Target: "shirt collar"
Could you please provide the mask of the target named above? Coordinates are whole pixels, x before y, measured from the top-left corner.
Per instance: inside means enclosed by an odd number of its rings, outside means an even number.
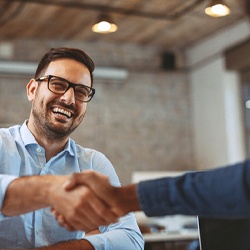
[[[24,120],[26,121],[22,124],[20,131],[21,137],[23,142],[25,146],[34,144],[38,145],[38,144],[35,138],[27,126],[27,124],[28,120]],[[68,151],[70,155],[74,156],[75,155],[76,155],[75,147],[75,143],[70,137],[63,151]]]

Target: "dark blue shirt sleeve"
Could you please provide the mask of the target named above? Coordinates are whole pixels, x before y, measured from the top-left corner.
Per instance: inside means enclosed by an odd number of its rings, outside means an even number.
[[[159,179],[140,182],[137,186],[137,194],[142,209],[147,216],[158,216],[179,214],[186,215],[195,215],[216,218],[250,218],[250,161],[248,160],[243,162],[228,166],[219,168],[213,170],[198,172],[190,172],[178,177],[167,177]]]

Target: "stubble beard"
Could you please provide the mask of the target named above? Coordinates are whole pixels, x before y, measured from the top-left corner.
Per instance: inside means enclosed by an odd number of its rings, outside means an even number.
[[[32,111],[33,118],[34,122],[34,126],[39,137],[42,138],[42,137],[49,141],[59,141],[68,137],[69,137],[72,132],[78,127],[85,115],[85,113],[79,118],[80,120],[78,124],[76,125],[72,122],[70,126],[66,127],[62,126],[58,126],[53,123],[51,117],[49,116],[50,104],[47,104],[45,112],[41,112],[38,106],[34,104]],[[75,120],[77,118],[71,118]]]

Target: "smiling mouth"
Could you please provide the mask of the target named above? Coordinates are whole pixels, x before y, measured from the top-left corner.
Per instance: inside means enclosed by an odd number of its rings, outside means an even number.
[[[57,108],[53,108],[52,111],[53,113],[65,116],[68,118],[70,118],[74,115],[72,113],[62,108],[56,107]]]

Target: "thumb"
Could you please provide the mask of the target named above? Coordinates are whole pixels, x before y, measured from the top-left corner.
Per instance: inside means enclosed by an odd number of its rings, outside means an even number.
[[[89,176],[93,171],[86,170],[86,171],[79,173],[72,173],[69,177],[67,181],[65,182],[63,186],[65,190],[71,190],[77,186],[78,185],[84,185],[88,186],[88,185],[91,181],[89,180]]]
[[[71,174],[66,182],[65,182],[63,186],[65,190],[70,190],[77,186],[77,175],[73,173],[74,174]]]

